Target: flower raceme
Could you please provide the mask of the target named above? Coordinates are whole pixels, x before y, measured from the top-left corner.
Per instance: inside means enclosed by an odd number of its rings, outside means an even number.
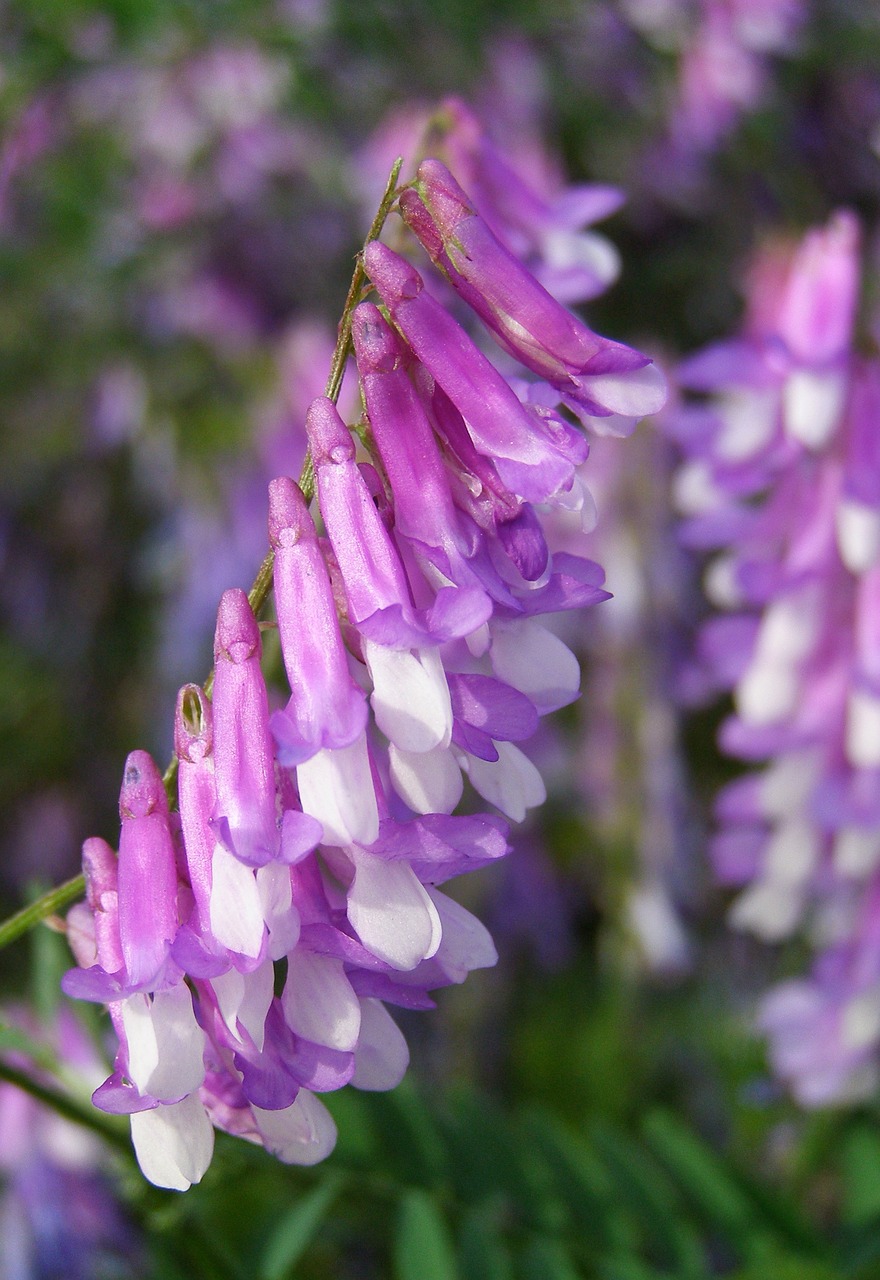
[[[177,803],[171,810],[160,773],[146,752],[133,751],[123,772],[119,858],[102,839],[88,840],[83,852],[88,899],[71,914],[70,938],[80,967],[64,977],[68,994],[108,1004],[119,1042],[113,1073],[94,1095],[99,1108],[130,1115],[135,1149],[145,1176],[160,1186],[184,1190],[202,1176],[211,1158],[214,1127],[261,1144],[283,1161],[310,1164],[332,1151],[336,1126],[319,1096],[344,1086],[391,1089],[407,1070],[408,1048],[386,1006],[429,1009],[431,992],[497,960],[486,928],[438,887],[452,877],[495,861],[508,851],[508,825],[545,799],[542,778],[519,745],[533,734],[540,716],[578,697],[578,663],[541,617],[605,599],[600,566],[552,546],[539,508],[572,505],[588,442],[559,412],[560,404],[588,403],[589,415],[635,415],[658,407],[658,378],[648,358],[595,335],[552,299],[492,233],[474,234],[468,271],[434,196],[415,209],[436,177],[467,210],[467,199],[447,171],[423,166],[416,184],[401,195],[400,209],[442,266],[473,310],[530,371],[547,379],[517,393],[405,259],[375,240],[364,251],[364,268],[383,306],[362,301],[350,318],[364,413],[360,449],[331,397],[317,397],[306,416],[317,503],[287,476],[270,484],[268,513],[277,631],[291,696],[275,707],[262,672],[260,626],[243,591],[225,591],[217,614],[213,692],[188,684],[179,694],[175,724]],[[502,813],[458,814],[466,777],[478,796]]]
[[[740,890],[732,907],[732,923],[777,943],[804,929],[820,951],[809,976],[777,984],[764,1001],[759,1017],[776,1071],[805,1106],[862,1096],[875,1088],[880,1074],[880,969],[877,945],[880,896],[880,487],[879,475],[880,363],[854,350],[853,336],[859,280],[859,229],[854,217],[844,211],[808,234],[784,261],[765,255],[752,275],[749,318],[742,338],[709,348],[684,363],[683,384],[713,393],[708,403],[683,410],[671,424],[686,457],[678,476],[678,499],[687,518],[682,530],[692,546],[715,553],[706,575],[707,594],[727,614],[709,619],[698,644],[711,683],[733,692],[734,712],[721,727],[721,748],[756,767],[725,787],[718,797],[713,859],[721,881]]]

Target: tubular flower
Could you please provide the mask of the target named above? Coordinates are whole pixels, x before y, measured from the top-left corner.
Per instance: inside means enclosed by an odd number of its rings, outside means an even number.
[[[119,858],[102,840],[86,842],[87,905],[77,909],[78,967],[64,978],[68,993],[108,1004],[120,1044],[112,1074],[94,1094],[96,1106],[131,1115],[133,1141],[143,1171],[156,1184],[182,1190],[203,1176],[216,1127],[260,1143],[284,1161],[309,1165],[331,1152],[337,1131],[319,1096],[349,1084],[365,1089],[391,1089],[407,1070],[408,1048],[385,1004],[428,1009],[431,992],[497,960],[484,925],[438,888],[452,877],[495,861],[508,851],[508,822],[494,813],[456,814],[466,776],[477,794],[514,822],[545,799],[544,781],[521,748],[544,714],[578,697],[579,669],[573,654],[541,623],[542,615],[585,607],[607,597],[598,564],[553,548],[534,502],[578,507],[583,492],[574,471],[587,459],[588,442],[560,413],[552,390],[514,388],[430,293],[409,261],[375,241],[364,252],[364,265],[388,314],[368,300],[352,312],[353,345],[365,414],[362,451],[332,398],[318,396],[306,413],[317,507],[290,477],[270,484],[268,519],[278,636],[290,690],[287,704],[273,710],[261,666],[261,628],[243,591],[225,591],[218,610],[212,695],[192,684],[181,689],[176,714],[177,814],[170,813],[159,771],[144,752],[132,753],[125,773]],[[554,331],[581,334],[576,322],[518,266],[516,313],[544,374],[552,373]],[[467,291],[477,317],[488,318],[496,300],[490,276]],[[622,348],[625,371],[644,368],[648,359]]]
[[[752,764],[766,763],[727,786],[718,797],[714,860],[721,882],[740,888],[732,908],[732,922],[774,943],[806,930],[821,950],[810,977],[783,984],[768,996],[759,1015],[775,1067],[802,1103],[812,1105],[861,1094],[877,1084],[880,1043],[875,945],[880,864],[880,748],[880,498],[875,465],[880,404],[880,363],[853,352],[852,336],[859,275],[857,223],[841,212],[824,228],[810,232],[784,264],[764,259],[752,279],[751,317],[743,339],[711,348],[684,364],[684,382],[713,393],[709,403],[683,411],[671,425],[687,457],[678,475],[678,499],[687,515],[683,534],[692,545],[715,553],[705,577],[709,597],[725,613],[708,621],[698,642],[704,670],[713,686],[733,691],[734,713],[721,727],[722,749]]]

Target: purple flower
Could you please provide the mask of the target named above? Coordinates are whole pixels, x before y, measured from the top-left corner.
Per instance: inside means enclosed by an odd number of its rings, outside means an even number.
[[[318,822],[292,808],[286,809],[280,825],[276,818],[275,766],[266,690],[260,665],[261,643],[258,626],[243,590],[231,590],[224,593],[219,609],[215,641],[214,720],[214,747],[217,800],[214,819],[215,828],[224,846],[246,865],[260,867],[275,859],[291,863],[311,850],[322,836]]]
[[[402,193],[400,203],[403,216],[430,255],[464,299],[487,325],[497,340],[514,358],[555,387],[569,406],[591,418],[612,416],[636,419],[661,408],[665,400],[665,379],[648,357],[621,344],[599,337],[556,301],[495,235],[474,209],[448,169],[437,160],[427,160],[420,166],[415,186]]]
[[[118,895],[118,922],[121,952],[128,984],[134,988],[150,987],[163,970],[177,931],[177,879],[167,800],[161,776],[149,755],[141,750],[130,753],[126,762],[120,796],[121,829],[119,842]]]
[[[574,463],[547,436],[539,419],[520,403],[504,378],[468,337],[464,330],[425,289],[421,275],[407,262],[380,242],[373,242],[365,251],[365,266],[392,318],[417,356],[465,419],[469,434],[478,452],[492,459],[502,480],[515,492],[529,501],[543,501],[571,484]]]
[[[283,657],[292,695],[285,712],[276,712],[269,721],[283,765],[296,765],[322,748],[348,748],[362,735],[367,723],[367,709],[363,691],[353,682],[348,666],[329,575],[308,508],[298,487],[288,478],[278,478],[269,487],[269,541],[275,550],[274,589]]]

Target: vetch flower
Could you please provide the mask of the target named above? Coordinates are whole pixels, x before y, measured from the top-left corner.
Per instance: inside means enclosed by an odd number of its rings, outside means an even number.
[[[159,1185],[181,1190],[200,1179],[210,1159],[215,1127],[261,1144],[283,1161],[310,1164],[330,1154],[337,1130],[319,1095],[346,1086],[385,1090],[399,1082],[408,1064],[407,1044],[384,1005],[430,1009],[432,992],[496,961],[495,947],[482,924],[436,886],[508,853],[508,824],[494,813],[456,814],[466,773],[475,791],[514,822],[545,799],[544,782],[522,748],[543,715],[577,697],[580,668],[569,648],[542,623],[543,616],[604,600],[603,571],[592,560],[550,548],[539,503],[580,509],[584,490],[574,471],[587,459],[588,441],[559,409],[566,397],[538,382],[514,388],[431,293],[406,259],[374,240],[364,251],[364,266],[388,312],[363,301],[349,317],[364,413],[356,438],[329,394],[312,399],[305,418],[315,485],[281,476],[270,484],[268,522],[278,635],[290,692],[285,706],[270,712],[259,623],[244,591],[227,589],[218,604],[212,689],[184,685],[175,712],[177,817],[171,817],[159,771],[143,752],[130,756],[123,788],[119,861],[104,841],[86,842],[87,905],[71,913],[70,930],[80,967],[64,977],[68,993],[109,1004],[119,1044],[112,1074],[95,1093],[96,1105],[130,1115],[135,1150],[145,1175]],[[518,266],[510,274],[531,365],[551,372],[543,331],[556,343],[591,341],[599,353],[617,347],[589,334]],[[485,274],[467,285],[474,313],[496,323],[498,270],[509,259],[492,247]],[[641,370],[648,359],[620,347],[622,364]]]
[[[482,319],[500,344],[517,360],[556,388],[569,406],[593,418],[611,417],[634,420],[658,410],[665,401],[665,378],[647,356],[595,334],[549,294],[481,218],[447,168],[437,160],[425,160],[419,168],[415,185],[402,193],[400,203],[404,218],[455,288]]]

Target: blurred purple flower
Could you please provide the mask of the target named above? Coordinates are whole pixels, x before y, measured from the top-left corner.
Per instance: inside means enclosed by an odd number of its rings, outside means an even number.
[[[732,782],[718,795],[712,855],[720,880],[740,889],[731,911],[732,922],[774,943],[805,930],[821,954],[810,977],[772,991],[758,1021],[771,1038],[771,1058],[802,1102],[815,1105],[861,1092],[877,1073],[880,1026],[870,1015],[875,979],[871,971],[880,848],[880,646],[880,489],[875,476],[876,426],[880,401],[880,369],[875,358],[855,354],[853,336],[859,277],[859,230],[853,215],[843,212],[784,256],[775,250],[752,272],[752,311],[742,338],[715,346],[684,362],[681,381],[712,398],[671,417],[671,428],[686,457],[676,481],[685,539],[714,555],[706,574],[706,593],[722,614],[708,621],[697,645],[709,684],[733,692],[734,712],[721,727],[720,744],[732,756],[767,765]]]

